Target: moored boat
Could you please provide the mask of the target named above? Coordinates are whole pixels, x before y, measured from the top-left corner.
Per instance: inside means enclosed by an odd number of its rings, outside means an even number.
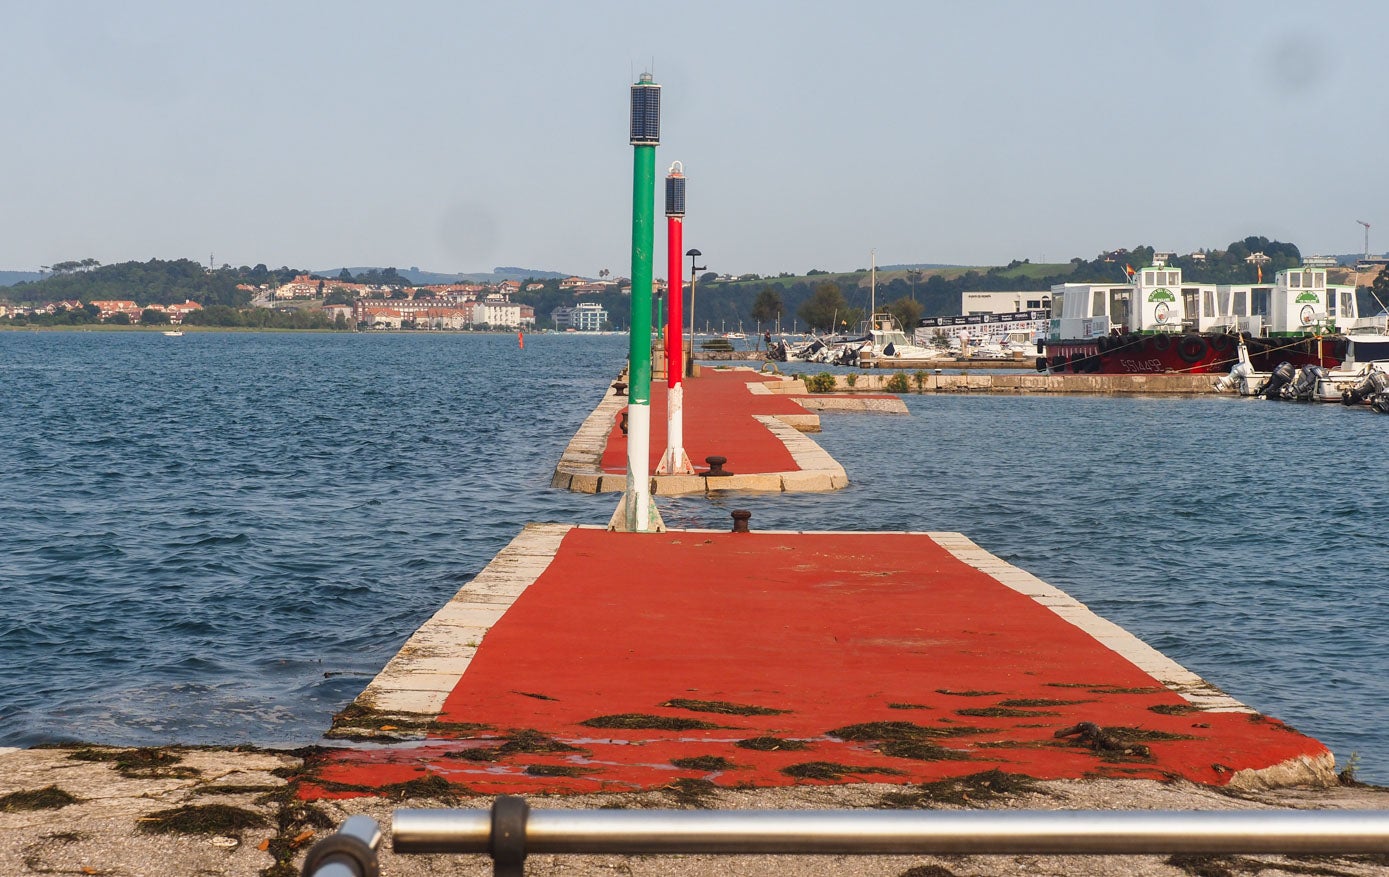
[[[894,316],[886,312],[874,313],[870,323],[868,339],[858,350],[858,364],[864,368],[880,367],[890,364],[895,367],[934,363],[942,358],[941,352],[933,347],[925,347],[913,344]]]
[[[1330,369],[1316,364],[1308,364],[1296,367],[1289,361],[1282,361],[1270,371],[1258,371],[1252,362],[1246,344],[1242,341],[1237,348],[1238,361],[1228,375],[1216,381],[1213,386],[1219,392],[1234,390],[1238,395],[1297,401],[1340,402],[1347,405],[1372,404],[1375,399],[1389,391],[1389,359],[1355,363],[1345,363],[1339,368]]]
[[[858,363],[859,350],[869,339],[867,335],[845,335],[813,337],[807,341],[794,342],[784,336],[778,340],[769,342],[768,357],[774,361],[847,365],[854,365]]]
[[[1037,364],[1038,370],[1102,373],[1227,373],[1236,364],[1238,343],[1244,339],[1254,371],[1269,372],[1286,361],[1295,369],[1310,365],[1330,369],[1373,359],[1381,340],[1389,351],[1383,318],[1364,320],[1358,316],[1354,286],[1328,283],[1325,268],[1306,266],[1278,271],[1272,284],[1185,284],[1181,270],[1157,258],[1152,265],[1132,273],[1128,284],[1060,284],[1052,287],[1052,316]],[[1357,359],[1352,352],[1356,338],[1363,350]]]

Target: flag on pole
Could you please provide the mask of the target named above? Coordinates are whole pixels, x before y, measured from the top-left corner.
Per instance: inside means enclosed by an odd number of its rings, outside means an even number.
[[[1262,284],[1262,268],[1261,264],[1256,266],[1257,270],[1258,283]]]
[[[1126,264],[1125,269],[1127,277],[1131,280],[1136,272],[1131,265]]]

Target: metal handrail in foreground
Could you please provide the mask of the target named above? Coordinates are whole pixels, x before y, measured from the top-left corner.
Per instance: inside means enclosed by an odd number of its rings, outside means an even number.
[[[302,872],[307,877],[379,877],[378,849],[381,841],[381,832],[375,820],[365,815],[356,815],[347,819],[337,832],[321,840],[312,847],[306,856]]]
[[[520,875],[526,855],[539,854],[1163,854],[1167,853],[1332,855],[1389,853],[1389,811],[1296,811],[1274,810],[1216,811],[1029,811],[745,810],[721,811],[655,810],[531,810],[522,799],[503,795],[490,810],[443,809],[394,811],[391,846],[396,853],[491,854],[497,875]]]

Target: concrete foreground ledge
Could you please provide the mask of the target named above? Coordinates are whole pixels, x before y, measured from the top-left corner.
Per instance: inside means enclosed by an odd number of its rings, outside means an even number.
[[[52,874],[151,877],[298,875],[307,849],[353,814],[374,817],[386,834],[381,850],[382,877],[450,874],[483,877],[493,872],[484,856],[397,856],[390,851],[390,816],[397,807],[486,809],[491,803],[489,796],[443,797],[425,787],[404,785],[389,796],[305,802],[294,795],[303,760],[299,754],[250,750],[178,748],[147,750],[68,747],[51,749],[0,751],[0,802],[15,794],[54,788],[76,799],[61,806],[31,810],[0,806],[0,875]],[[1037,874],[1130,877],[1190,877],[1194,874],[1310,873],[1359,876],[1385,873],[1385,863],[1372,856],[1319,857],[1315,863],[1267,855],[1223,857],[1112,856],[646,856],[578,855],[529,857],[525,873],[545,877],[552,875],[662,877],[732,877],[774,874],[830,874],[851,877],[897,877],[909,873],[942,877],[1030,877]],[[1095,809],[1134,810],[1389,809],[1389,790],[1367,786],[1261,791],[1234,795],[1184,782],[1093,780],[1036,782],[1023,788],[993,789],[977,781],[916,791],[915,807],[935,809]],[[653,792],[528,798],[534,807],[567,809],[636,808],[784,809],[805,810],[879,808],[912,788],[867,782],[861,785],[742,790],[715,789],[699,794],[677,787]],[[151,832],[172,822],[162,812],[217,807],[225,827],[205,833]],[[121,767],[115,759],[137,752],[165,759],[162,776],[148,768]]]

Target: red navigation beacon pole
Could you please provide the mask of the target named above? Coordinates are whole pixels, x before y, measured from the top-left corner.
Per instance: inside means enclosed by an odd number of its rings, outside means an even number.
[[[683,447],[683,394],[684,354],[682,326],[683,267],[682,262],[683,219],[685,211],[685,182],[682,163],[673,162],[666,178],[666,213],[668,221],[668,291],[669,311],[665,336],[667,367],[667,446],[656,469],[656,474],[694,474],[693,466]]]

